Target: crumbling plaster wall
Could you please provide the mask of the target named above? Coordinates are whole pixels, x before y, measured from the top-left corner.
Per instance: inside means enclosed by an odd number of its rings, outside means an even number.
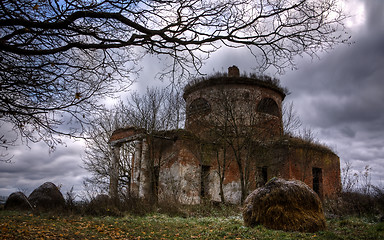
[[[295,148],[291,148],[287,157],[287,161],[290,165],[290,178],[298,179],[304,182],[313,189],[313,177],[312,168],[318,168],[322,170],[322,175],[321,190],[320,197],[329,197],[333,196],[341,190],[340,166],[340,162],[339,157],[335,154],[329,151],[322,150],[314,148],[297,147]]]
[[[223,184],[223,188],[224,196],[225,201],[234,204],[240,203],[241,195],[241,187],[239,178],[238,173],[233,171],[235,169],[230,167],[227,170]],[[221,202],[220,189],[220,177],[218,173],[217,165],[213,164],[209,174],[209,181],[208,185],[209,187],[208,194],[208,198],[213,201]]]
[[[206,128],[219,124],[224,121],[221,119],[217,119],[224,114],[222,114],[223,96],[228,97],[233,101],[232,106],[236,106],[236,113],[235,111],[236,118],[244,118],[250,124],[259,124],[260,127],[263,127],[263,123],[267,121],[265,114],[259,113],[256,112],[257,106],[261,99],[270,98],[276,102],[280,113],[279,117],[271,116],[274,120],[273,129],[270,125],[266,127],[272,132],[281,133],[282,129],[281,110],[283,97],[275,91],[270,89],[253,85],[229,84],[231,85],[208,86],[189,93],[186,97],[187,112],[186,123],[186,129],[197,134],[204,132]],[[191,103],[198,99],[204,99],[209,103],[210,111],[205,113],[190,114]]]
[[[168,160],[161,163],[159,174],[159,184],[158,201],[175,201],[184,204],[197,204],[203,201],[201,194],[202,165],[210,166],[207,185],[208,186],[206,198],[215,201],[221,201],[220,194],[220,188],[217,161],[214,157],[217,154],[211,149],[204,149],[204,154],[200,153],[201,149],[199,143],[192,140],[177,140],[169,144],[165,151],[161,151],[164,159]],[[235,161],[229,160],[231,164],[227,167],[223,186],[225,201],[235,204],[240,203],[241,195],[241,190],[238,169]],[[203,155],[203,159],[199,159]],[[166,156],[173,156],[169,158]]]
[[[159,185],[158,200],[161,201],[170,201],[169,200],[184,204],[196,204],[200,203],[200,190],[201,166],[198,160],[188,146],[192,145],[190,141],[182,140],[176,140],[172,142],[168,141],[166,148],[161,151],[161,152],[163,161],[156,163],[159,164]]]
[[[188,164],[183,164],[177,161],[167,168],[161,168],[159,176],[159,185],[158,200],[161,202],[175,202],[183,204],[200,204],[199,185],[200,173],[198,165]]]
[[[223,161],[222,151],[218,156],[215,148],[206,145],[203,149],[197,139],[185,139],[181,137],[171,137],[175,140],[158,139],[155,145],[156,152],[154,162],[154,167],[159,167],[158,196],[158,201],[175,201],[185,204],[197,204],[202,202],[201,191],[202,165],[210,166],[207,186],[208,186],[206,198],[215,201],[221,201],[217,156]],[[329,150],[309,145],[290,144],[289,140],[283,140],[284,144],[271,142],[272,145],[264,144],[259,148],[255,148],[252,159],[250,182],[250,192],[258,186],[257,178],[261,176],[260,169],[266,166],[268,178],[278,177],[301,180],[313,188],[313,181],[312,168],[320,168],[322,172],[322,180],[321,197],[327,197],[333,195],[339,191],[341,187],[339,157]],[[136,148],[132,164],[132,192],[136,197],[144,198],[148,197],[152,186],[149,181],[149,152],[147,139],[135,140]],[[239,172],[233,154],[227,151],[227,165],[223,187],[226,202],[235,203],[240,203],[241,194]]]

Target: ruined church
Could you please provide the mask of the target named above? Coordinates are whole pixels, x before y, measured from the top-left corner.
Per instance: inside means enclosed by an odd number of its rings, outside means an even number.
[[[135,150],[131,162],[131,181],[128,189],[132,195],[143,199],[161,201],[176,201],[183,204],[199,204],[206,200],[238,204],[253,190],[264,184],[273,177],[302,180],[324,199],[337,193],[341,189],[339,157],[327,147],[285,134],[282,119],[282,103],[285,97],[285,91],[272,78],[256,76],[241,76],[237,67],[233,66],[228,69],[228,73],[207,78],[196,79],[185,86],[183,97],[186,104],[186,116],[185,129],[179,129],[149,133],[142,129],[130,127],[115,130],[110,139],[110,144],[115,150],[114,167],[116,171],[111,177],[111,189],[117,188],[116,177],[119,146],[128,143],[133,144]]]

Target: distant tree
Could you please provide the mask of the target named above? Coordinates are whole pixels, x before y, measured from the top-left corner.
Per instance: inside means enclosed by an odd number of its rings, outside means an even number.
[[[364,170],[357,171],[352,165],[353,164],[349,161],[345,161],[344,163],[344,167],[342,167],[341,172],[341,176],[342,188],[343,192],[359,192],[363,194],[368,195],[373,194],[372,190],[373,191],[380,190],[380,186],[374,186],[371,181],[372,168],[368,165],[364,165]]]
[[[293,102],[288,103],[284,102],[283,105],[282,109],[283,125],[284,133],[293,136],[297,135],[299,130],[302,125],[302,123],[297,113],[294,109],[294,107]]]
[[[122,108],[129,125],[139,128],[145,129],[148,133],[152,133],[156,131],[175,129],[178,129],[182,127],[184,122],[184,104],[182,99],[180,90],[171,86],[172,87],[159,89],[160,88],[147,88],[146,92],[143,95],[137,92],[133,92],[129,97]]]
[[[235,48],[246,46],[255,57],[261,69],[273,66],[280,71],[292,64],[295,56],[305,53],[313,56],[320,50],[327,50],[333,45],[347,40],[340,33],[344,28],[343,21],[345,17],[336,0],[229,0],[219,1],[171,0],[167,1],[73,0],[54,1],[4,0],[0,2],[0,76],[1,80],[0,119],[1,123],[10,123],[21,138],[36,142],[45,141],[51,148],[60,142],[59,135],[79,136],[83,125],[89,123],[89,117],[100,105],[97,99],[120,90],[130,85],[132,75],[139,67],[138,61],[147,54],[171,57],[166,71],[173,73],[178,70],[181,75],[190,73],[191,69],[199,70],[203,61],[213,52],[223,46]]]

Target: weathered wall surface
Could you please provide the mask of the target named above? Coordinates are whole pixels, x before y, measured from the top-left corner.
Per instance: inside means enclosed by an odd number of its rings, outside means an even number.
[[[233,181],[224,185],[224,191],[225,201],[234,204],[239,204],[241,201],[241,187],[240,182],[238,179],[237,181]]]
[[[196,204],[200,203],[200,190],[201,168],[200,163],[198,160],[188,147],[191,145],[191,141],[185,140],[177,140],[173,141],[166,141],[167,144],[160,150],[157,156],[157,161],[155,161],[155,166],[159,167],[158,192],[158,201],[173,201],[185,204]]]
[[[235,78],[226,78],[222,81],[230,83],[222,85],[219,83],[199,88],[184,95],[186,102],[187,109],[186,124],[186,129],[198,135],[202,133],[213,126],[221,126],[225,120],[223,116],[226,114],[223,110],[226,106],[223,105],[230,103],[230,108],[234,108],[232,113],[235,116],[229,116],[238,119],[244,119],[245,124],[250,125],[254,125],[262,129],[268,129],[268,133],[274,133],[274,135],[280,135],[282,131],[281,109],[284,96],[281,92],[262,86],[255,84],[251,84],[252,80],[248,80],[248,84],[236,84],[236,82],[241,82],[241,79]],[[277,105],[277,111],[276,116],[258,112],[258,105],[262,99],[272,99]]]
[[[233,160],[233,157],[227,160],[231,162],[226,168],[224,176],[225,176],[223,183],[223,187],[224,197],[225,201],[231,203],[236,204],[240,203],[241,195],[241,188],[238,168],[236,164]],[[216,159],[213,159],[210,164],[211,168],[210,167],[209,184],[209,199],[214,201],[221,202],[220,189],[220,177],[218,173],[219,171]]]
[[[155,150],[154,154],[150,155],[147,139],[136,140],[136,152],[132,164],[132,193],[137,196],[143,198],[150,196],[151,180],[148,162],[151,155],[154,160],[154,167],[159,170],[156,190],[159,201],[174,201],[184,204],[197,204],[202,202],[204,198],[216,201],[221,201],[220,192],[219,168],[218,164],[223,164],[223,148],[217,153],[214,145],[202,144],[195,139],[182,136],[174,137],[158,138],[153,146]],[[314,169],[320,169],[319,187],[318,192],[321,197],[330,197],[339,191],[341,187],[340,178],[340,164],[338,156],[325,148],[309,144],[291,144],[290,140],[283,140],[284,144],[271,142],[254,148],[250,158],[249,173],[249,192],[260,186],[273,177],[278,177],[301,180],[314,189]],[[239,169],[232,151],[226,150],[226,166],[223,187],[225,202],[240,203],[241,193]],[[202,183],[203,176],[201,171],[204,165],[208,170],[206,182]],[[202,185],[206,188],[204,196],[202,194]]]
[[[326,151],[320,149],[304,147],[296,147],[298,148],[291,149],[288,156],[287,161],[290,165],[290,178],[298,179],[304,182],[313,189],[314,187],[314,169],[320,169],[321,175],[319,180],[320,185],[319,194],[321,198],[328,197],[334,195],[341,190],[340,165],[339,157],[332,152]]]
[[[200,176],[199,167],[195,165],[189,164],[184,165],[179,162],[176,162],[168,168],[164,168],[160,170],[159,181],[159,187],[158,198],[159,202],[176,202],[184,204],[196,204],[200,203],[200,196],[199,192],[200,188],[199,183]]]
[[[155,167],[159,169],[158,178],[157,196],[159,201],[173,201],[185,204],[197,204],[202,202],[203,198],[221,202],[220,191],[219,168],[218,164],[223,164],[223,156],[221,151],[218,155],[214,148],[205,145],[204,149],[194,140],[181,138],[177,140],[171,140],[158,139],[156,144]],[[254,149],[249,167],[249,192],[260,186],[273,177],[301,180],[313,188],[314,181],[313,168],[321,169],[321,175],[319,193],[320,197],[329,197],[340,191],[340,175],[339,158],[331,151],[309,145],[297,145],[288,143],[282,144],[276,144],[264,145]],[[144,198],[149,191],[148,176],[148,169],[144,159],[148,158],[148,147],[145,141],[137,141],[137,154],[135,154],[132,176],[132,191],[136,191],[138,196]],[[236,204],[240,203],[241,193],[239,169],[232,152],[227,148],[226,155],[226,166],[223,187],[225,201]],[[203,184],[202,167],[208,167],[208,174]],[[202,193],[202,186],[206,187],[204,197]]]

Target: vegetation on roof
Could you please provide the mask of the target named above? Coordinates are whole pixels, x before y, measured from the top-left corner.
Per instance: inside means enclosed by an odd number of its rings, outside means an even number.
[[[321,152],[326,153],[336,154],[330,147],[324,144],[317,141],[313,141],[307,140],[301,137],[296,137],[285,135],[281,137],[270,141],[254,142],[255,145],[272,149],[276,149],[283,146],[311,149]],[[175,140],[177,139],[182,140],[191,140],[201,144],[209,145],[216,144],[210,141],[202,139],[197,136],[191,132],[187,130],[183,129],[174,129],[172,130],[158,131],[153,134],[157,137],[163,137]]]
[[[284,136],[274,143],[274,144],[279,145],[283,145],[295,147],[300,148],[307,148],[315,150],[321,152],[335,154],[335,152],[328,146],[317,141],[311,141],[304,139],[301,137]]]
[[[254,73],[243,73],[238,77],[228,77],[227,73],[217,72],[217,73],[210,75],[193,79],[188,82],[184,88],[184,97],[192,92],[197,90],[203,88],[211,86],[227,84],[247,84],[256,85],[267,88],[271,89],[280,93],[284,97],[290,93],[287,88],[281,86],[279,78],[274,78],[267,75],[262,75]]]

